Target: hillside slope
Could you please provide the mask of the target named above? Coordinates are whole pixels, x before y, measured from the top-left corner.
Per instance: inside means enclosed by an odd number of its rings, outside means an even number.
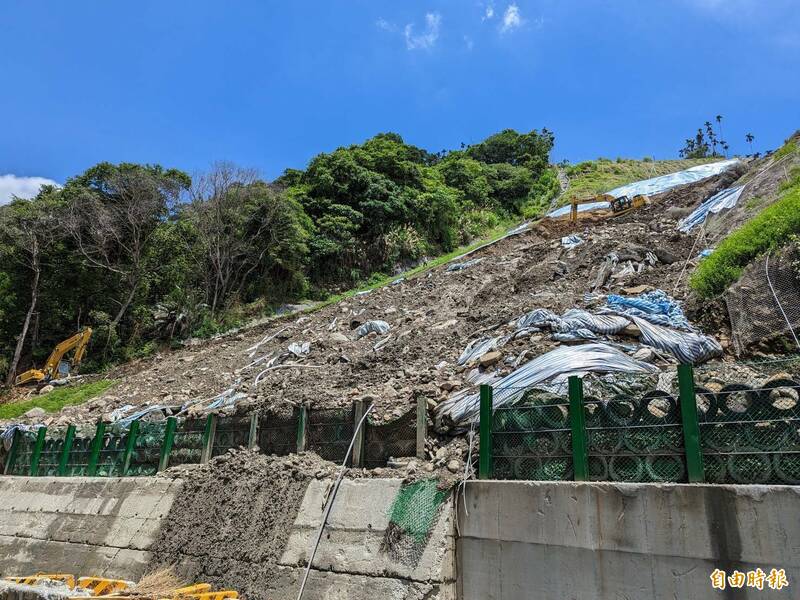
[[[523,232],[469,255],[469,260],[481,259],[457,271],[445,265],[391,285],[348,298],[308,314],[283,318],[252,330],[128,365],[119,376],[121,382],[101,397],[78,407],[69,407],[45,421],[50,423],[87,422],[125,405],[180,405],[191,401],[208,400],[231,388],[244,395],[237,405],[242,410],[308,403],[313,407],[347,406],[355,398],[371,397],[379,417],[388,420],[406,411],[419,395],[430,399],[430,406],[467,387],[467,368],[456,363],[465,346],[483,333],[497,330],[528,311],[541,307],[559,313],[569,308],[581,307],[606,256],[612,251],[642,267],[640,272],[609,280],[598,291],[610,293],[659,288],[684,301],[688,295],[684,265],[698,254],[692,247],[693,238],[676,231],[677,221],[686,211],[741,176],[740,169],[656,196],[652,206],[619,219],[604,220],[590,215],[581,220],[578,232],[586,242],[571,251],[562,246],[561,237],[576,230],[565,221],[544,221]],[[559,345],[548,336],[537,334],[504,345],[500,360],[483,368],[501,375]],[[390,327],[388,334],[371,333],[357,340],[355,328],[373,319],[385,321]],[[310,343],[308,354],[285,355],[290,344]],[[283,354],[283,364],[256,377],[272,358]],[[707,332],[719,336],[724,348],[728,346],[724,328]],[[659,258],[651,266],[643,257],[649,250]],[[261,363],[247,366],[263,356]]]

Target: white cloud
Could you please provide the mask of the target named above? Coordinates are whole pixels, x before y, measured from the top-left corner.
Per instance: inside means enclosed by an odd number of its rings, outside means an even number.
[[[441,22],[441,15],[437,13],[428,13],[425,17],[425,29],[420,35],[414,35],[413,28],[413,24],[408,24],[405,26],[404,33],[407,49],[411,50],[420,49],[430,49],[435,45],[438,40]]]
[[[482,17],[482,21],[489,20],[493,18],[495,14],[494,7],[491,3],[485,9],[484,16]]]
[[[520,27],[524,22],[521,16],[519,8],[517,5],[512,3],[507,7],[503,17],[503,21],[500,29],[501,33],[505,33]]]
[[[376,22],[376,26],[380,29],[387,31],[396,31],[396,27],[383,18],[379,18]]]
[[[468,51],[472,51],[474,47],[474,43],[473,39],[469,36],[468,35],[464,35],[463,37],[464,43]]]
[[[14,196],[28,199],[34,197],[38,192],[42,185],[58,185],[55,181],[41,177],[20,177],[10,174],[0,175],[0,205],[6,204],[11,201]]]

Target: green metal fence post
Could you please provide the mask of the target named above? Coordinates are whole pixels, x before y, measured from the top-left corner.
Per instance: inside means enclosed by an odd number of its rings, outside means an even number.
[[[93,438],[87,468],[87,476],[95,476],[103,444],[103,440],[105,432],[105,423],[102,421],[98,421],[96,428],[95,437]]]
[[[682,421],[688,478],[689,483],[701,483],[705,481],[703,463],[703,458],[700,443],[698,416],[694,383],[693,366],[688,364],[680,364],[678,368],[678,374],[680,398],[680,409]]]
[[[47,427],[40,427],[37,432],[37,437],[31,456],[29,472],[29,476],[38,476],[38,469],[41,455],[46,439]]]
[[[248,438],[248,449],[252,450],[257,447],[258,441],[258,435],[259,413],[253,412],[250,416],[250,420]]]
[[[576,376],[570,376],[568,380],[569,407],[573,460],[574,481],[587,481],[589,477],[587,445],[587,436],[585,424],[585,417],[582,379]]]
[[[18,428],[14,432],[11,446],[8,453],[4,467],[4,474],[7,475],[13,471],[14,465],[20,442],[21,434]]]
[[[69,456],[71,452],[72,446],[74,440],[76,429],[75,425],[70,424],[66,431],[61,454],[59,459],[58,472],[58,476],[66,476],[69,460]]]
[[[203,446],[201,454],[201,463],[204,464],[208,463],[213,453],[214,442],[216,435],[217,415],[213,414],[208,414],[206,421],[203,436]]]
[[[297,453],[305,452],[306,446],[307,416],[308,411],[307,406],[301,406],[299,410],[297,426]]]
[[[367,421],[362,428],[360,428],[356,434],[356,439],[353,445],[352,458],[352,468],[364,468],[365,452],[366,429],[369,425]],[[370,400],[355,400],[353,403],[354,427],[357,428],[370,404]]]
[[[171,452],[174,440],[174,437],[177,425],[177,419],[174,417],[168,417],[165,432],[164,439],[162,445],[158,469],[159,472],[165,470],[168,466],[169,460],[169,456]]]
[[[126,441],[126,445],[123,457],[123,464],[121,472],[122,476],[127,476],[129,471],[132,455],[135,448],[139,430],[139,421],[137,420],[132,421],[128,432],[128,436]]]
[[[479,479],[490,479],[493,474],[492,445],[492,425],[493,391],[491,386],[483,384],[480,388],[479,457]]]

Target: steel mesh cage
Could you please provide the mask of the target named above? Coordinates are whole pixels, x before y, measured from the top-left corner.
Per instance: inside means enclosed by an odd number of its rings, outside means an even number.
[[[28,432],[18,431],[14,443],[14,460],[9,471],[8,475],[21,475],[26,476],[30,474],[30,469],[33,452],[36,441],[36,433],[32,432]]]
[[[179,422],[175,430],[172,447],[169,456],[169,465],[174,466],[184,464],[197,464],[201,462],[204,440],[204,433],[206,425],[206,419],[186,419]]]
[[[373,421],[369,416],[364,426],[364,465],[369,468],[386,466],[390,457],[408,457],[416,455],[416,430],[417,424],[416,409],[412,409],[393,421],[385,422]]]
[[[348,448],[354,434],[354,410],[352,406],[347,408],[321,409],[311,409],[308,413],[307,436],[307,449],[316,453],[323,459],[339,463],[345,460]]]
[[[258,446],[262,453],[280,456],[284,456],[297,451],[297,431],[299,416],[299,410],[295,409],[291,411],[277,412],[270,411],[260,416],[258,434]]]
[[[243,448],[247,448],[249,443],[250,423],[250,417],[226,417],[218,419],[215,431],[212,456],[218,456],[225,453],[230,449]]]
[[[494,411],[492,426],[492,449],[495,479],[532,480],[573,480],[573,469],[572,442],[569,415],[569,400],[563,395],[535,390],[525,391],[520,401],[512,406],[499,408]]]
[[[72,442],[67,460],[66,470],[65,475],[72,476],[84,476],[88,475],[88,467],[92,448],[92,444],[96,431],[94,426],[85,425],[77,428]]]
[[[141,476],[154,475],[157,471],[166,428],[166,422],[148,422],[140,421],[139,430],[134,446],[128,472],[128,476]]]
[[[616,394],[610,397],[600,393],[597,397],[588,396],[584,398],[589,479],[597,481],[641,482],[687,482],[687,472],[680,407],[678,396],[670,391],[650,388],[651,390]],[[648,377],[627,378],[638,385],[632,385],[633,390],[642,390],[656,384]]]
[[[716,483],[800,485],[800,356],[779,360],[744,363],[738,363],[734,371],[723,365],[705,365],[695,370],[698,391],[708,398],[704,412],[698,411],[701,444],[706,481]]]

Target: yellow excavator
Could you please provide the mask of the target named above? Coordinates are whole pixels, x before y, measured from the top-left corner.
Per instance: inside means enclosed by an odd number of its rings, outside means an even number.
[[[81,362],[92,334],[92,329],[87,327],[78,333],[58,344],[50,355],[42,369],[31,369],[18,375],[15,380],[15,385],[23,385],[33,382],[37,383],[49,381],[60,376],[67,376],[71,368],[77,367]],[[64,355],[74,349],[75,351],[71,361],[63,361]]]
[[[592,204],[602,202],[608,202],[612,211],[611,217],[621,216],[650,203],[650,198],[642,193],[631,198],[624,196],[617,198],[608,194],[600,194],[593,197],[581,199],[572,199],[569,220],[574,223],[578,221],[578,206],[585,204]]]

